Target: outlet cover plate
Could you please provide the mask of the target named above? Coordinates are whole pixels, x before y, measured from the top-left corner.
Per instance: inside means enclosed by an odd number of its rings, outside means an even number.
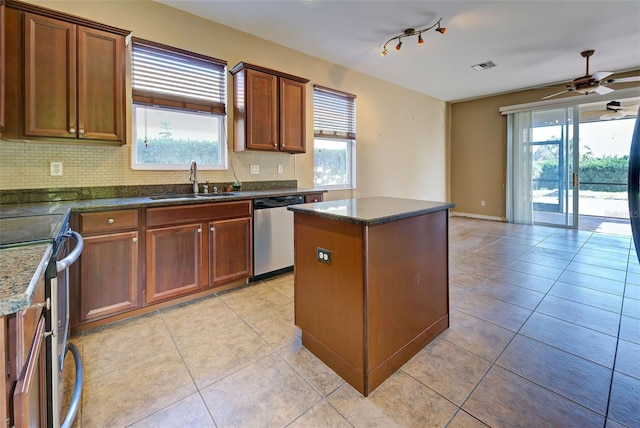
[[[259,174],[260,169],[259,166],[260,165],[250,165],[250,174],[255,175]]]
[[[62,168],[62,162],[50,162],[50,176],[61,176],[63,175]]]
[[[332,252],[328,250],[324,249],[320,247],[317,247],[316,256],[317,260],[327,264],[331,265],[332,261]]]

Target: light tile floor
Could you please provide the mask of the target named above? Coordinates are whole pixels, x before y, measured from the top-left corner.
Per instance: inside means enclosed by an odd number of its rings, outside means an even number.
[[[351,426],[458,427],[606,427],[640,427],[640,268],[630,237],[452,217],[450,223],[450,288],[451,326],[365,399],[299,344],[301,335],[293,323],[293,275],[288,275],[95,330],[71,338],[81,349],[86,372],[81,409],[74,426],[91,427],[347,427]]]

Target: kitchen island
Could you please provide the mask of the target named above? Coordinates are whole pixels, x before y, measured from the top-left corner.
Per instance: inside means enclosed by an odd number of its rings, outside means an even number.
[[[366,396],[426,345],[449,326],[448,271],[448,211],[454,204],[407,199],[377,197],[323,202],[290,206],[289,210],[294,211],[295,283],[295,323],[302,331],[302,344],[362,394]]]

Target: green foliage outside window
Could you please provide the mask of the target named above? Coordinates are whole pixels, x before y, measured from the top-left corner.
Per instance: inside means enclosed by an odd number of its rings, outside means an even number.
[[[347,154],[345,148],[335,149],[324,148],[320,149],[316,148],[314,151],[314,178],[316,186],[349,185],[347,158]]]
[[[138,163],[147,164],[170,165],[187,165],[193,160],[202,165],[216,165],[220,163],[219,154],[219,143],[205,140],[179,139],[174,139],[166,134],[156,138],[148,138],[145,145],[144,139],[137,138],[137,157]]]

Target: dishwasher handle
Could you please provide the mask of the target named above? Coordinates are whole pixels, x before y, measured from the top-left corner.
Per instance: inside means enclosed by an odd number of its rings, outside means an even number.
[[[281,207],[285,207],[291,205],[304,203],[304,196],[300,195],[287,195],[289,196],[272,197],[262,198],[258,198],[254,199],[253,204],[253,208],[255,212],[255,210],[276,208]]]

